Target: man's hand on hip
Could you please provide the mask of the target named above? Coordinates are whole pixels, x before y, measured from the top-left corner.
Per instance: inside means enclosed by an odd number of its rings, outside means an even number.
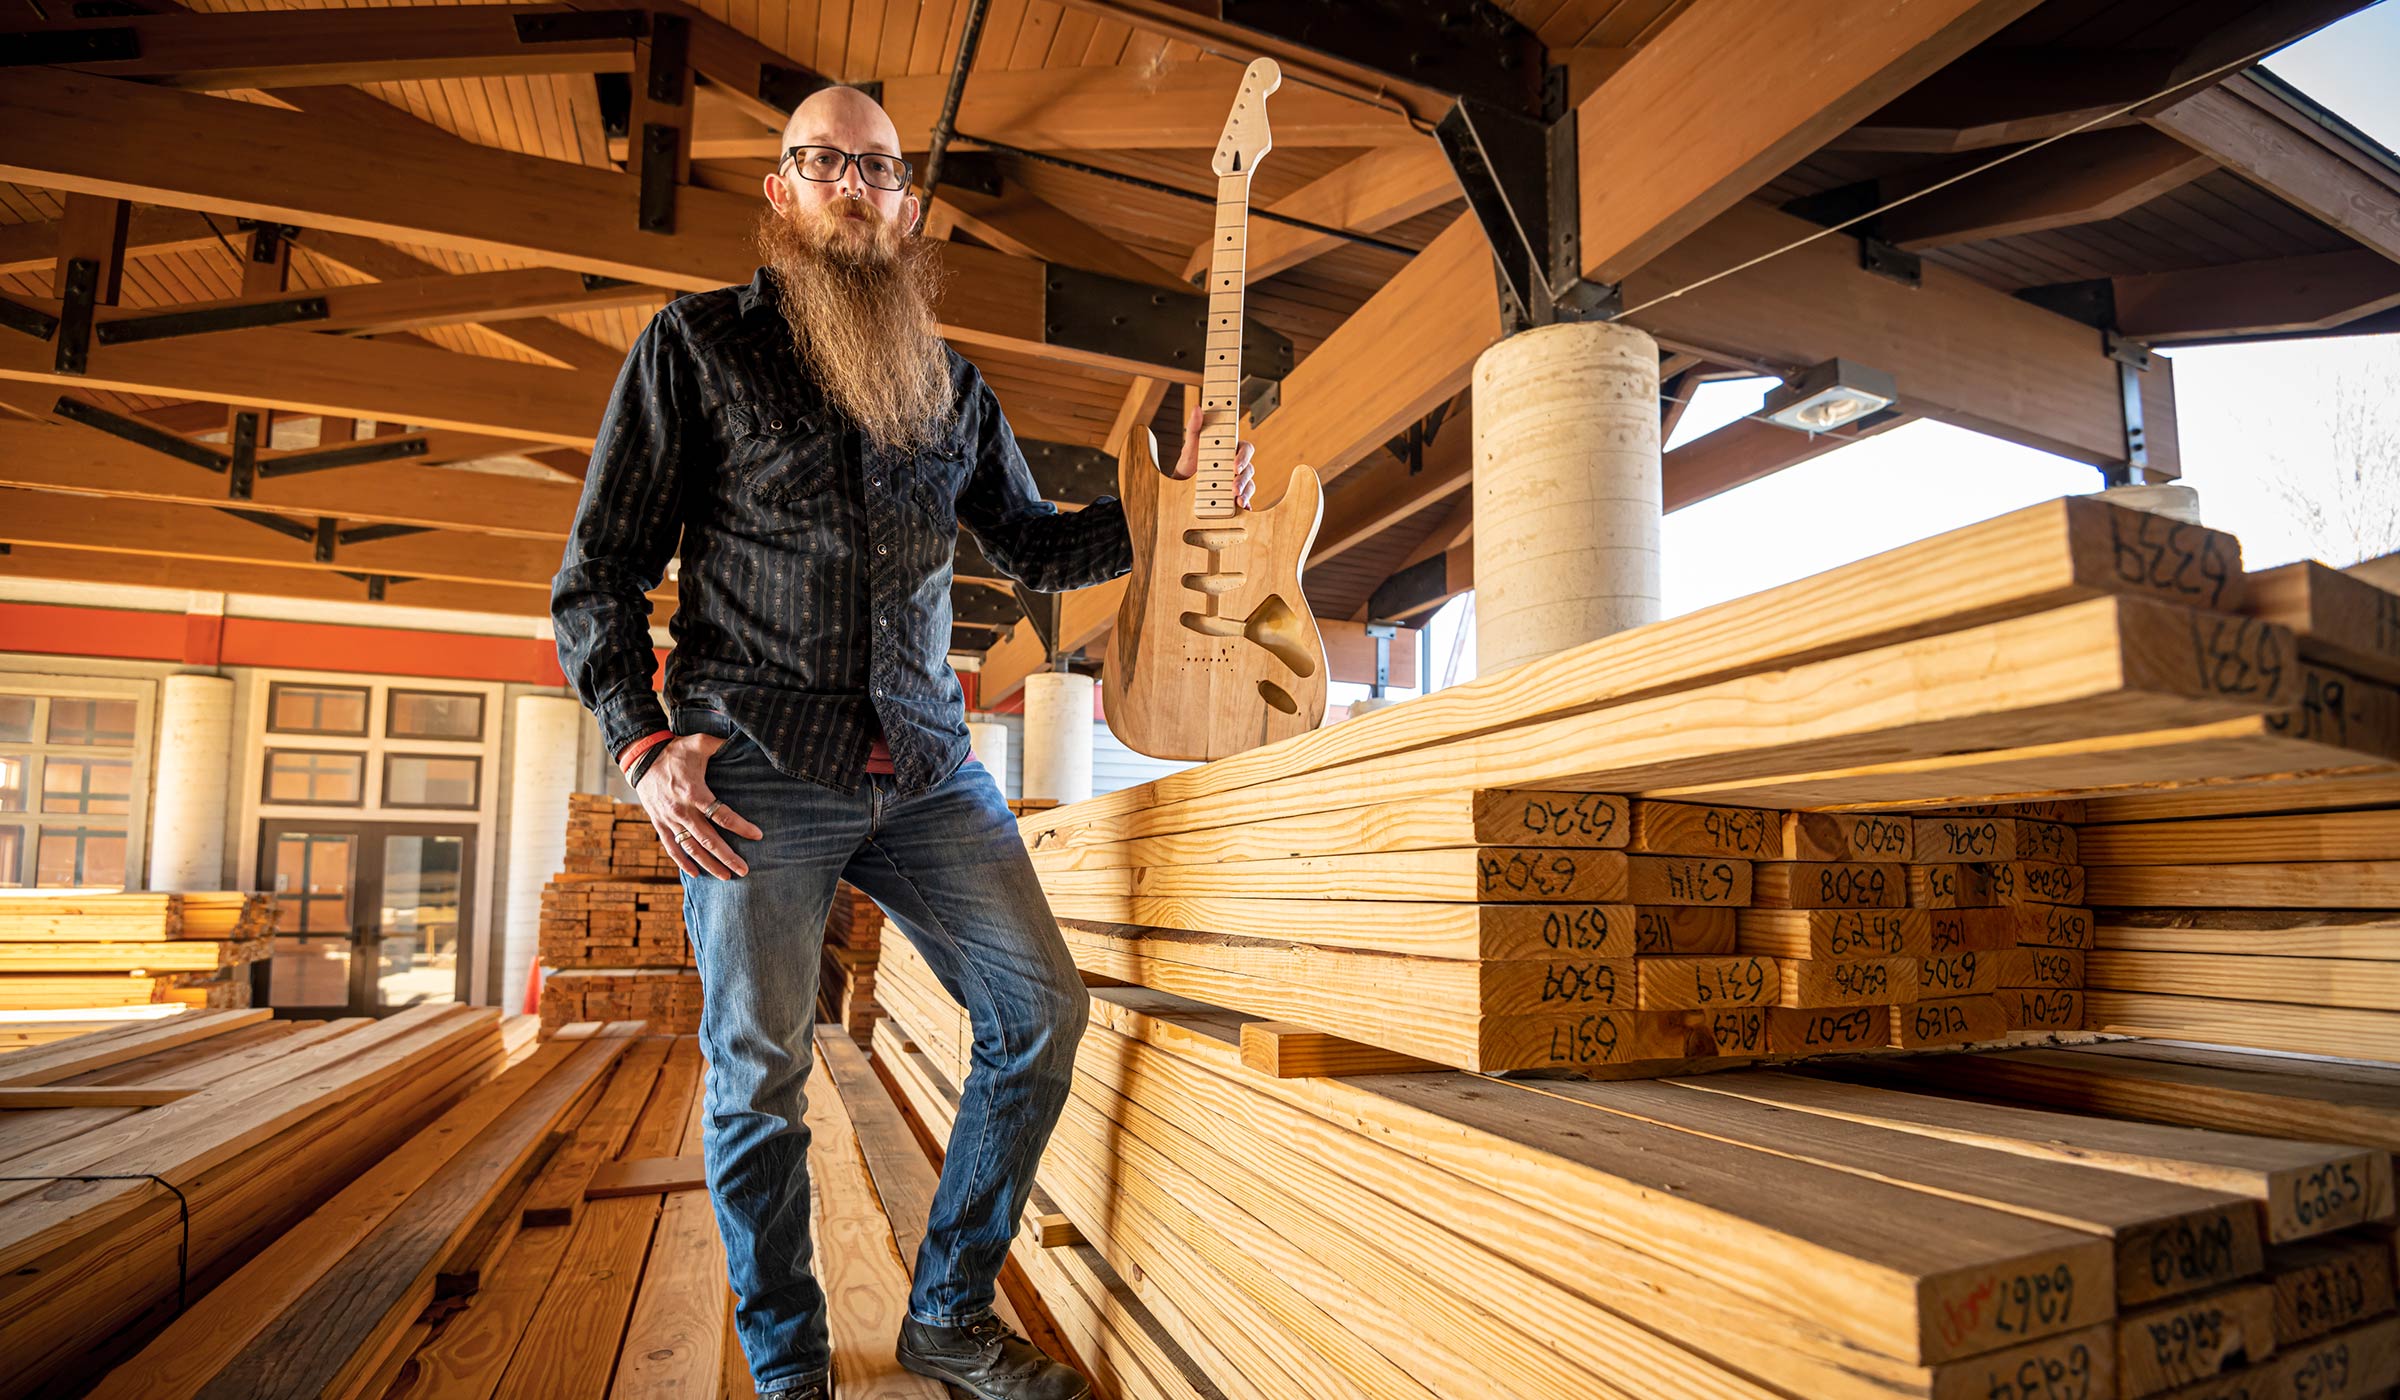
[[[705,778],[709,760],[727,741],[713,734],[697,733],[670,739],[642,777],[636,793],[672,859],[683,873],[729,879],[748,874],[748,866],[723,838],[726,831],[752,840],[763,836],[762,830],[714,798]]]

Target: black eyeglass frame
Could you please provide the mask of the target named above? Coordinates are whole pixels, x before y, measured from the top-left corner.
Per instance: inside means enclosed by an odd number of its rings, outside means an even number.
[[[814,183],[835,183],[854,166],[858,169],[861,180],[871,188],[891,192],[906,191],[909,187],[914,166],[906,159],[886,153],[871,151],[854,153],[823,145],[796,145],[785,148],[777,169],[794,162],[794,157],[805,151],[828,151],[842,156],[845,164],[831,176],[823,179],[807,175],[803,165],[794,165],[799,177]],[[882,186],[869,176],[861,161],[871,156],[898,164],[900,183],[894,186]]]

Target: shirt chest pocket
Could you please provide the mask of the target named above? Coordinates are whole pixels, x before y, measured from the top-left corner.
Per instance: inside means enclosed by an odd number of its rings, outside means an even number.
[[[719,411],[719,431],[725,454],[725,467],[733,494],[761,503],[780,505],[825,490],[839,464],[838,438],[815,412],[764,401],[726,403]]]
[[[912,492],[919,510],[934,534],[945,538],[957,531],[956,501],[964,483],[965,464],[963,451],[956,448],[931,448],[918,451],[912,464],[914,477]]]

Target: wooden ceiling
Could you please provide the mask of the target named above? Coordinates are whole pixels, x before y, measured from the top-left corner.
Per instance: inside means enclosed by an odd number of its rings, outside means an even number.
[[[2127,109],[2046,149],[2031,146],[2142,79],[2226,66],[2356,8],[2200,0],[2052,0],[1976,10],[1988,22],[1931,76],[1884,91],[1879,106],[1733,191],[1814,218],[1848,198],[1870,207],[1950,174],[1977,172],[1912,213],[1931,234],[1909,245],[1929,264],[1998,293],[2113,286],[2126,299],[2172,290],[2141,278],[2286,266],[2285,260],[2368,254],[2307,306],[2309,325],[2365,324],[2400,301],[2387,264],[2400,266],[2400,173],[2293,95],[2245,77],[2218,125],[2309,132],[2322,147],[2261,160],[2193,115]],[[973,151],[978,134],[1206,196],[1213,90],[1229,92],[1248,53],[1240,34],[1184,21],[1172,0],[991,0],[954,151]],[[1303,244],[1251,289],[1251,315],[1290,338],[1303,366],[1348,324],[1332,355],[1415,335],[1402,307],[1380,320],[1411,257],[1460,224],[1463,205],[1406,89],[1372,90],[1332,74],[1286,87],[1292,121],[1254,181],[1253,204],[1352,229],[1373,241],[1324,239],[1254,221],[1254,255],[1273,237]],[[334,181],[372,181],[378,163],[442,140],[614,174],[624,168],[624,61],[600,59],[601,71],[515,72],[216,90],[217,96],[377,131],[381,140],[346,149]],[[1001,153],[996,204],[963,193],[934,221],[962,249],[1036,258],[1172,285],[1208,234],[1210,204]],[[745,52],[851,81],[880,80],[912,143],[957,51],[967,0],[706,0],[688,11],[753,43]],[[1320,616],[1355,619],[1390,575],[1466,529],[1462,414],[1441,470],[1397,472],[1372,431],[1329,460],[1329,534],[1343,539],[1308,575]],[[1135,368],[1050,352],[1036,336],[970,345],[1021,437],[1098,448],[1137,403],[1171,446],[1181,396],[1147,394]],[[477,361],[606,377],[671,286],[663,279],[648,296],[532,317],[457,317],[370,338]],[[1539,36],[1584,101],[1666,34],[1689,34],[1754,0],[1510,0],[1501,7]],[[226,299],[259,290],[241,220],[186,210],[141,204],[119,304],[136,310]],[[573,264],[338,230],[301,224],[282,285],[300,291]],[[1709,317],[1700,297],[1634,319],[1661,337],[1679,398],[1709,374],[1797,367],[1795,346],[1843,345],[1840,326],[1796,330]],[[344,468],[354,484],[464,467],[550,475],[524,510],[562,513],[540,536],[562,538],[580,461],[557,437],[454,431],[429,466]],[[693,105],[690,188],[753,199],[774,138],[755,101],[710,82]],[[65,183],[0,183],[0,295],[35,306],[51,302]],[[1668,463],[1671,500],[1693,500],[1824,450],[1824,443],[1760,432]],[[88,531],[18,532],[0,572],[54,574],[83,560],[94,578],[128,576],[122,549],[102,568],[113,506],[82,497]],[[228,400],[71,385],[75,396],[209,442],[223,438]],[[178,586],[261,587],[290,548],[263,532],[244,547],[173,555]],[[2209,320],[2205,284],[2176,307],[2198,336],[2285,333],[2300,312],[2277,302]],[[58,382],[0,360],[0,410],[53,429]],[[991,644],[1014,611],[987,585],[976,589],[970,646]],[[1923,411],[2007,433],[2007,412],[1931,398]],[[314,446],[321,414],[279,413],[274,447]],[[0,490],[51,491],[76,479],[73,463],[0,481]],[[495,609],[539,611],[529,580],[493,580]],[[330,7],[196,0],[187,9],[226,16]],[[364,585],[317,568],[291,589],[311,596]],[[1622,139],[1706,142],[1715,118],[1655,136]],[[1456,395],[1457,370],[1412,399],[1418,410]],[[390,432],[445,420],[396,408]],[[393,573],[433,553],[392,543]],[[350,505],[360,519],[402,519],[405,509]],[[2017,187],[1986,162],[2022,154]],[[460,579],[442,606],[467,606],[473,579]],[[1451,265],[1490,287],[1480,257]],[[2021,440],[2053,445],[2031,422]]]

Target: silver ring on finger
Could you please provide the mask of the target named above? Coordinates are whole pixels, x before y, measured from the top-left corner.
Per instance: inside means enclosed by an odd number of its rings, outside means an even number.
[[[707,807],[702,810],[701,815],[704,819],[713,820],[715,812],[724,805],[723,800],[719,799],[711,802]]]
[[[687,830],[678,832],[674,839],[677,845],[688,849],[694,838],[693,833]]]

